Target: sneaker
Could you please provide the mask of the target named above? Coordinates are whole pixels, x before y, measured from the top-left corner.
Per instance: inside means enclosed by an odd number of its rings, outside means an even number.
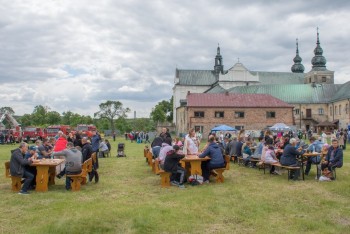
[[[209,184],[211,182],[208,180],[206,180],[202,183]]]
[[[274,174],[277,175],[281,175],[281,173],[277,171],[274,171]]]
[[[178,187],[182,189],[187,188],[183,185],[185,184],[179,184]]]
[[[175,186],[179,186],[179,183],[176,181],[171,181],[171,183],[170,181],[171,185]]]
[[[29,195],[30,193],[26,191],[22,191],[22,190],[17,194],[25,195]]]
[[[63,177],[59,174],[55,176],[57,177],[55,178],[61,179]]]

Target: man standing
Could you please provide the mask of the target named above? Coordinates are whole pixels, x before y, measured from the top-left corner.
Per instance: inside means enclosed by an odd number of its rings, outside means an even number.
[[[98,183],[99,179],[99,175],[97,171],[98,167],[99,169],[98,158],[99,146],[101,139],[100,135],[95,131],[92,131],[92,135],[91,142],[93,152],[96,152],[96,161],[97,162],[93,163],[94,173],[93,172],[92,177],[89,178],[90,183],[94,177],[95,179],[95,183]]]
[[[73,143],[68,141],[67,145],[67,149],[57,152],[52,152],[53,156],[64,156],[66,159],[65,169],[58,174],[57,177],[60,178],[65,174],[69,175],[73,175],[80,174],[82,170],[82,154],[79,150],[75,148]],[[68,177],[66,177],[66,189],[69,190],[71,189],[71,179]]]
[[[28,147],[27,143],[23,142],[21,142],[19,148],[16,149],[11,151],[10,168],[10,172],[11,176],[16,177],[25,178],[22,188],[19,193],[19,194],[23,194],[25,195],[29,194],[28,191],[29,187],[34,179],[34,175],[25,169],[25,166],[33,164],[32,163],[32,158],[26,159],[24,159],[24,154],[28,151]]]

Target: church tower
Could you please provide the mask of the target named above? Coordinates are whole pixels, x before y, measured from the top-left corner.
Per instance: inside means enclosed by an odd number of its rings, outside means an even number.
[[[318,28],[317,29],[317,40],[316,47],[314,50],[314,56],[311,61],[312,65],[312,69],[305,76],[305,78],[304,83],[309,84],[323,84],[321,83],[330,84],[334,84],[334,71],[331,71],[327,70],[326,65],[326,59],[323,55],[323,50],[320,45],[319,35]]]
[[[302,59],[299,55],[298,43],[298,39],[296,39],[296,55],[293,60],[294,61],[294,65],[291,67],[291,71],[294,73],[303,73],[305,69],[304,67],[301,63]]]
[[[223,73],[224,66],[223,65],[222,57],[220,53],[220,48],[218,43],[217,52],[217,54],[215,58],[214,73],[216,76],[218,80],[218,78],[220,73]]]

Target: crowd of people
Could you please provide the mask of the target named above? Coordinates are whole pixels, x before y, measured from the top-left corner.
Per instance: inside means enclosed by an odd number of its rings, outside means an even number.
[[[70,134],[67,136],[60,131],[55,138],[37,140],[34,145],[29,146],[26,142],[21,142],[18,149],[11,150],[10,169],[11,176],[19,177],[24,179],[22,187],[19,193],[22,194],[29,194],[28,190],[35,189],[36,183],[36,168],[30,165],[37,160],[44,159],[65,158],[65,166],[63,170],[58,172],[59,173],[55,176],[60,179],[66,174],[69,175],[80,174],[82,169],[82,164],[91,157],[94,152],[102,158],[106,152],[112,150],[108,140],[103,140],[97,131],[92,131],[92,138],[85,137],[81,137],[80,133]],[[98,163],[98,156],[93,164],[92,170],[89,174],[89,183],[93,180],[97,183],[99,182]],[[66,189],[71,190],[71,181],[69,177],[66,177]]]
[[[345,150],[347,133],[341,130],[331,135],[330,138],[331,145],[327,145],[328,137],[322,136],[317,138],[312,135],[307,137],[310,141],[309,145],[303,140],[298,137],[298,132],[289,131],[283,132],[261,131],[260,135],[257,139],[253,138],[242,129],[237,133],[224,132],[210,133],[208,137],[207,142],[203,149],[199,149],[202,136],[200,133],[196,133],[194,129],[190,129],[188,133],[183,139],[171,138],[168,130],[164,128],[159,136],[155,138],[151,145],[153,156],[159,163],[161,168],[172,173],[171,179],[171,183],[183,188],[183,180],[184,168],[180,168],[178,162],[183,155],[198,155],[198,157],[209,157],[210,160],[202,162],[202,173],[204,182],[209,184],[209,178],[211,170],[225,166],[224,155],[229,155],[235,163],[239,158],[243,158],[243,164],[248,167],[256,168],[258,163],[270,164],[270,173],[276,175],[280,175],[279,167],[276,167],[272,164],[279,163],[284,166],[299,167],[301,162],[300,158],[306,152],[315,152],[320,153],[318,156],[307,157],[305,171],[305,175],[309,175],[312,164],[317,164],[321,171],[328,170],[331,174],[335,167],[342,168],[343,160],[343,148]],[[300,175],[300,170],[293,170],[290,174],[290,179],[294,180],[298,180]],[[168,159],[173,161],[172,167],[165,167],[169,155],[173,155]],[[325,159],[320,157],[321,152],[326,152]],[[174,152],[180,156],[174,156]]]

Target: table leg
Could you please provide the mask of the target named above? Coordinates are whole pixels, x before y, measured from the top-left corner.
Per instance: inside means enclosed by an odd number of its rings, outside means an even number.
[[[201,165],[201,161],[193,161],[189,162],[191,163],[191,175],[202,175]]]
[[[56,168],[55,166],[53,167],[49,167],[49,177],[48,184],[51,185],[55,185]]]
[[[44,192],[48,191],[48,176],[49,166],[41,165],[39,165],[35,168],[37,168],[36,185],[36,191],[39,192]]]

